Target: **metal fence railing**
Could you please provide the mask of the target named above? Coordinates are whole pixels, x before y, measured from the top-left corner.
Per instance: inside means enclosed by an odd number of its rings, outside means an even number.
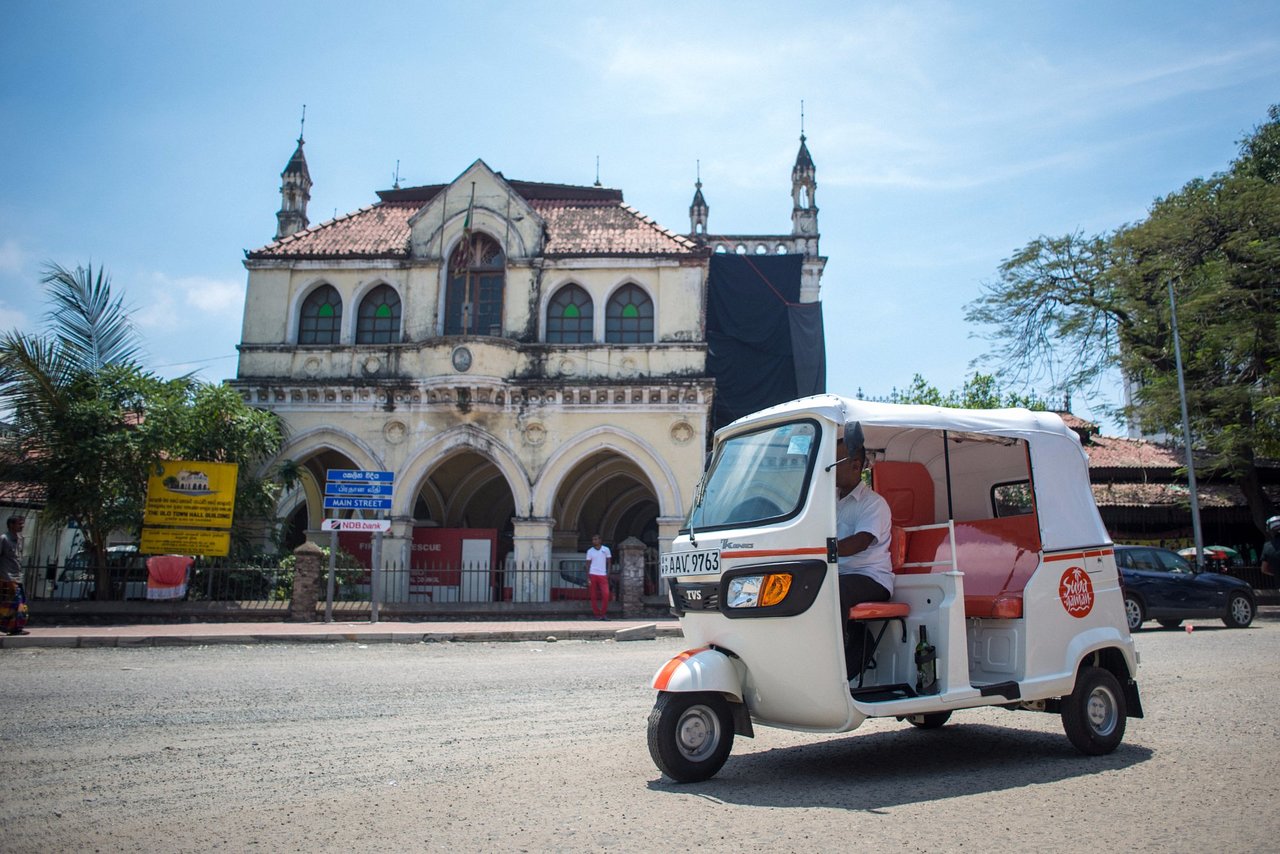
[[[374,571],[362,567],[340,566],[334,570],[334,601],[369,604],[376,589],[379,604],[416,606],[497,603],[532,605],[581,601],[585,604],[589,598],[585,563],[578,559],[549,562],[466,563],[459,565],[406,566],[390,563]],[[187,571],[184,586],[163,596],[169,601],[207,602],[280,602],[292,598],[295,570],[292,561],[263,561],[258,564],[207,562],[196,560]],[[98,568],[74,562],[27,569],[27,596],[32,599],[72,601],[125,601],[153,599],[155,591],[149,591],[146,561],[141,559],[134,564],[106,567],[108,594],[100,597],[98,587],[103,575]],[[317,581],[318,599],[326,600],[328,584],[328,565],[322,563]],[[619,600],[619,574],[610,574],[611,600]],[[646,560],[646,583],[649,574]]]

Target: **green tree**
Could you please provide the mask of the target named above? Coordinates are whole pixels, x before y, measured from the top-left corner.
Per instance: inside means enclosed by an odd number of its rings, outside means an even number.
[[[1133,399],[1123,413],[1147,431],[1180,434],[1180,406],[1173,348],[1168,287],[1172,283],[1176,296],[1189,414],[1207,477],[1219,477],[1241,487],[1259,530],[1275,507],[1260,487],[1256,459],[1280,455],[1280,109],[1272,106],[1266,122],[1241,141],[1240,156],[1226,172],[1188,182],[1181,190],[1155,201],[1145,219],[1100,236],[1038,237],[1001,265],[999,276],[968,309],[968,320],[993,326],[991,334],[1003,373],[1023,381],[1045,376],[1059,389],[1095,392],[1105,372],[1118,367],[1132,383]]]
[[[891,403],[920,404],[971,409],[985,409],[1009,407],[1021,407],[1034,410],[1047,410],[1046,403],[1034,394],[1022,394],[1003,390],[997,378],[993,375],[976,372],[965,380],[961,389],[942,394],[936,387],[930,384],[919,374],[914,375],[911,385],[904,391],[895,390],[890,396]]]
[[[177,395],[153,416],[165,420],[168,457],[176,459],[232,463],[238,464],[237,486],[232,535],[233,555],[246,556],[254,551],[252,543],[264,533],[263,526],[274,521],[276,505],[282,485],[289,485],[296,477],[296,468],[286,462],[271,468],[266,467],[279,451],[284,441],[283,425],[276,414],[250,407],[235,390],[229,387],[181,379],[172,383]]]
[[[148,465],[159,456],[163,443],[157,426],[146,424],[142,413],[164,384],[137,366],[138,340],[120,300],[111,296],[109,278],[103,270],[85,266],[72,271],[50,264],[43,277],[52,305],[46,317],[54,330],[44,337],[13,331],[0,336],[0,404],[9,414],[15,437],[0,462],[0,471],[6,479],[42,484],[46,491],[45,511],[50,517],[76,522],[99,573],[96,589],[100,598],[110,597],[105,557],[108,534],[114,529],[134,527],[140,515]]]
[[[51,518],[75,522],[97,569],[95,596],[108,599],[112,593],[105,554],[111,531],[140,529],[148,475],[162,458],[221,461],[239,463],[236,521],[271,519],[278,487],[260,467],[277,453],[284,439],[276,416],[249,408],[232,389],[204,384],[187,377],[166,381],[144,370],[136,360],[141,347],[120,299],[111,296],[109,276],[88,266],[71,271],[50,264],[43,278],[53,305],[46,316],[51,332],[40,336],[14,331],[0,336],[0,408],[8,411],[15,437],[0,458],[0,478],[41,484],[46,490],[45,513]],[[243,548],[244,524],[236,527]]]

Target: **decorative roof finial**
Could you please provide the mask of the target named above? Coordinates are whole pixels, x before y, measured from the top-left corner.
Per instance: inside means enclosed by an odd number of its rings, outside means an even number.
[[[802,143],[805,139],[804,126],[804,99],[801,100],[800,123],[801,139]]]
[[[601,187],[602,185],[600,179],[600,158],[598,154],[596,157],[596,176],[594,186],[597,187]]]
[[[400,180],[399,171],[400,161],[401,160],[397,159],[396,164],[395,171],[393,175],[393,189],[400,189]]]
[[[303,141],[305,125],[305,115],[306,107],[305,103],[302,107],[302,114],[300,126],[300,132],[298,140],[300,145]]]
[[[697,189],[700,189],[702,185],[700,179],[700,159],[696,159],[696,176],[695,185]]]

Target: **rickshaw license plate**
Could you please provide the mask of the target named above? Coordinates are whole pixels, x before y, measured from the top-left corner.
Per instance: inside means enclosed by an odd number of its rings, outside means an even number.
[[[718,573],[720,569],[720,550],[696,550],[664,554],[661,558],[661,576],[666,577]]]

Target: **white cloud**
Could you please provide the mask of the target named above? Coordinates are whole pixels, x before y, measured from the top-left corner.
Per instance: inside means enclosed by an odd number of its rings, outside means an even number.
[[[6,239],[0,245],[0,275],[8,274],[18,275],[23,272],[26,259],[26,254],[15,239]]]
[[[23,331],[30,331],[28,316],[22,311],[4,302],[0,302],[0,331],[18,330]]]
[[[241,281],[200,276],[170,277],[162,273],[154,273],[148,283],[146,301],[135,309],[133,316],[139,327],[152,329],[173,326],[179,324],[190,326],[193,320],[204,322],[211,320],[239,319],[243,309],[244,287]]]

